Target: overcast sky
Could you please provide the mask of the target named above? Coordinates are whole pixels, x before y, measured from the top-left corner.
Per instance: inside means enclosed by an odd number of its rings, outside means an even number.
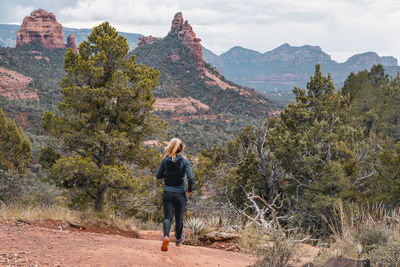
[[[381,56],[393,56],[400,59],[400,35],[398,29],[400,25],[400,0],[248,0],[94,0],[0,0],[0,23],[14,23],[21,24],[25,16],[35,9],[41,8],[54,13],[61,24],[66,27],[83,28],[91,28],[104,21],[109,21],[117,30],[161,37],[165,36],[169,30],[171,21],[176,12],[182,11],[184,17],[192,25],[197,37],[201,38],[203,46],[218,54],[226,51],[233,46],[240,46],[262,52],[269,51],[284,43],[297,46],[308,44],[319,46],[335,60],[341,63],[353,54],[371,51],[375,51]]]

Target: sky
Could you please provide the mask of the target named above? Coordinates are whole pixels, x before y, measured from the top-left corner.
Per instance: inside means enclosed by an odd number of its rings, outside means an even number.
[[[39,7],[55,14],[58,21],[65,27],[80,28],[90,28],[108,20],[118,31],[163,37],[168,33],[173,15],[179,11],[183,13],[184,19],[188,20],[197,36],[202,39],[202,45],[217,54],[225,52],[234,46],[240,46],[264,53],[286,43],[295,46],[316,45],[338,62],[343,62],[349,57],[355,54],[372,51],[376,52],[381,56],[393,56],[400,60],[400,35],[397,30],[400,25],[400,0],[247,0],[100,0],[0,0],[0,23],[22,24],[23,18]]]

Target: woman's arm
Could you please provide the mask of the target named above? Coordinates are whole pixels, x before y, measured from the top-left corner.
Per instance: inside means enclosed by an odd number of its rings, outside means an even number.
[[[185,167],[185,172],[187,177],[188,185],[188,192],[192,192],[193,190],[194,181],[194,177],[190,162],[186,158]]]
[[[164,159],[163,159],[160,164],[156,173],[156,178],[158,179],[165,178],[165,166]]]

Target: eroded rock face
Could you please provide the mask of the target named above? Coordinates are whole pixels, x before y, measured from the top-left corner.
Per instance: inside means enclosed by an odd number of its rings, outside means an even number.
[[[17,72],[0,67],[0,95],[6,97],[10,99],[32,99],[39,100],[37,92],[27,86],[32,82],[32,78],[23,75]]]
[[[191,26],[188,22],[183,20],[182,12],[178,12],[174,17],[172,21],[171,29],[170,33],[176,34],[181,41],[186,46],[190,49],[190,55],[194,58],[196,66],[200,68],[200,67],[204,66],[203,58],[202,53],[202,48],[200,43],[201,39],[196,37],[194,32]]]
[[[138,42],[138,47],[148,44],[152,44],[157,41],[157,38],[150,35],[151,36],[143,37],[139,37]]]
[[[157,111],[169,111],[177,113],[185,113],[183,112],[191,113],[195,113],[199,110],[201,109],[205,110],[209,110],[209,107],[205,104],[200,101],[195,99],[191,97],[173,98],[168,97],[166,98],[156,98],[154,105],[154,110]]]
[[[65,48],[65,45],[62,40],[62,28],[61,24],[57,22],[55,15],[42,9],[34,10],[30,15],[25,17],[19,31],[17,33],[17,47],[26,44],[30,43],[34,41],[38,41],[41,46],[51,49],[60,48]]]
[[[71,48],[75,53],[77,53],[76,40],[75,35],[72,33],[68,35],[67,40],[67,48]]]

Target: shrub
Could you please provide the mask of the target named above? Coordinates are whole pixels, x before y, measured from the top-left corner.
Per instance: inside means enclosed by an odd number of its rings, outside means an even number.
[[[356,235],[356,239],[362,246],[364,250],[364,251],[368,252],[375,247],[378,247],[382,245],[385,245],[388,240],[390,232],[388,230],[385,226],[381,225],[367,224],[361,226],[359,231]]]
[[[269,232],[269,242],[265,244],[261,247],[261,251],[262,259],[256,262],[255,267],[272,267],[279,266],[281,267],[288,266],[289,261],[292,257],[296,247],[296,242],[289,237],[287,237],[285,233],[277,229],[276,229]]]
[[[0,168],[0,202],[8,203],[16,199],[20,194],[21,187],[22,185],[20,177],[15,173],[14,172],[2,170]]]
[[[369,257],[373,266],[399,266],[400,262],[400,237],[398,234],[393,237],[386,243],[371,250],[369,254]]]

